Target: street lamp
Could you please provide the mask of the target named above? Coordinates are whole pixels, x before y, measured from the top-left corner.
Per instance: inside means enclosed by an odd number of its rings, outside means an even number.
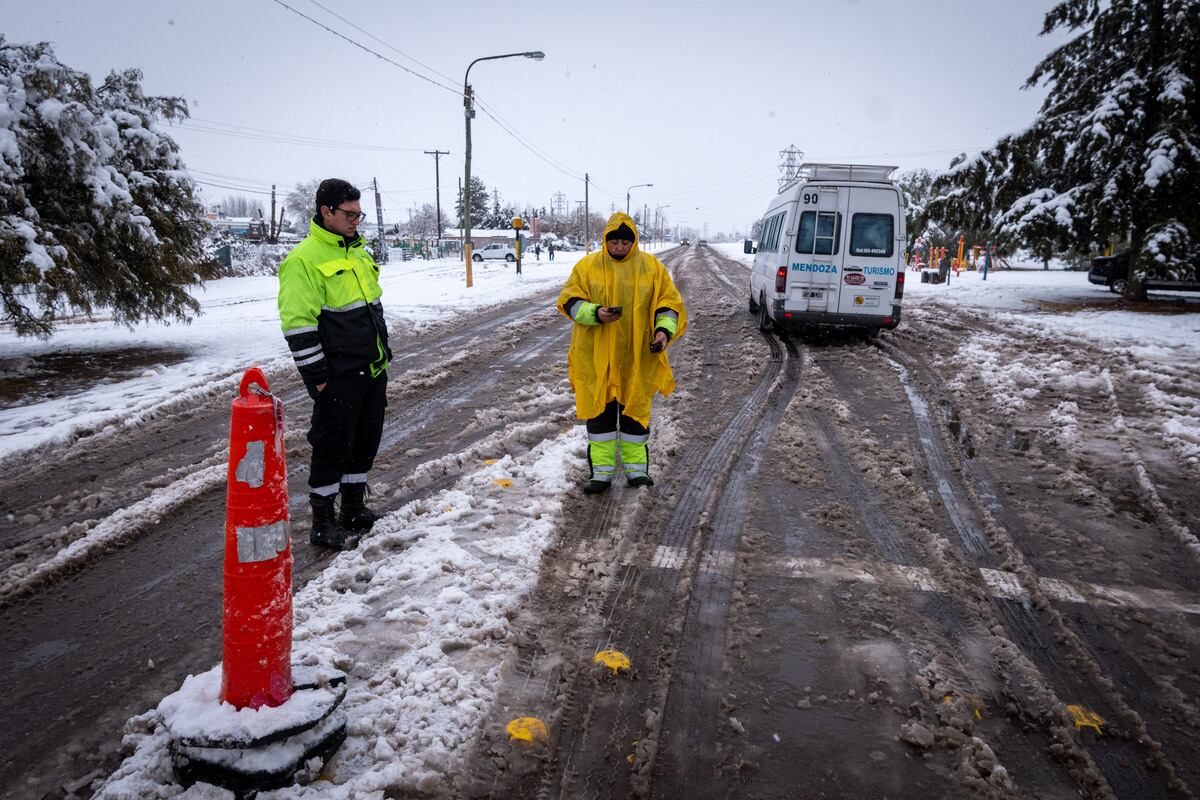
[[[470,63],[464,76],[463,92],[466,140],[465,153],[465,177],[463,189],[463,237],[466,268],[466,285],[469,289],[473,284],[472,269],[470,204],[471,180],[471,120],[474,116],[473,92],[468,82],[470,69],[478,62],[516,57],[530,58],[539,61],[544,60],[545,54],[541,51],[526,51],[478,58]]]
[[[659,234],[661,233],[660,211],[665,208],[670,207],[670,204],[663,204],[655,207],[655,223],[654,240],[661,238]]]
[[[630,193],[632,188],[649,187],[653,187],[654,183],[645,183],[633,185],[627,188],[627,201],[626,214],[630,214]]]

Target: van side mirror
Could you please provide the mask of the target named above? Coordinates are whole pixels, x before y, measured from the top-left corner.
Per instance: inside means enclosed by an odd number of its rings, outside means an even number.
[[[744,239],[744,254],[752,254],[756,253],[757,249],[754,245],[752,239]]]

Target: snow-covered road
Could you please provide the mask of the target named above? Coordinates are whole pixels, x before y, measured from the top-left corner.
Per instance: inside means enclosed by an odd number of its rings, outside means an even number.
[[[1087,307],[1109,298],[1081,273],[1025,271],[966,274],[946,287],[909,282],[904,325],[882,350],[816,342],[788,352],[767,349],[740,301],[745,269],[692,250],[664,253],[685,290],[695,326],[674,357],[681,390],[655,416],[655,459],[665,473],[655,494],[616,493],[602,516],[572,491],[583,471],[581,435],[571,419],[563,321],[546,308],[577,254],[528,265],[520,279],[499,265],[476,270],[476,288],[464,289],[458,263],[404,263],[385,269],[385,302],[398,342],[390,445],[379,461],[379,496],[390,513],[360,550],[330,559],[297,544],[296,659],[350,671],[350,737],[319,782],[276,796],[381,797],[398,791],[448,797],[484,781],[534,790],[547,779],[498,733],[518,697],[560,722],[574,720],[557,687],[587,685],[571,660],[628,631],[700,618],[729,627],[722,658],[745,669],[720,700],[780,680],[752,631],[767,625],[758,597],[812,597],[800,624],[843,645],[851,662],[875,614],[889,646],[925,654],[927,664],[871,661],[806,678],[811,694],[870,695],[851,678],[858,668],[889,680],[872,691],[898,706],[924,702],[914,688],[1019,674],[1005,653],[1022,652],[1045,697],[1065,691],[1028,641],[987,630],[1009,598],[1091,609],[1102,597],[1118,625],[1154,626],[1191,617],[1198,589],[1184,565],[1197,521],[1191,491],[1200,469],[1200,324],[1195,313],[1154,315]],[[137,613],[162,585],[178,594],[212,596],[215,578],[182,561],[165,576],[134,578],[138,563],[163,564],[197,531],[205,543],[195,562],[219,561],[222,422],[234,379],[248,363],[266,364],[302,407],[274,317],[273,279],[245,278],[210,285],[204,315],[193,324],[133,333],[77,322],[53,343],[1,341],[0,360],[30,360],[57,347],[72,352],[168,348],[184,358],[108,384],[0,411],[9,460],[90,482],[41,490],[7,483],[0,534],[20,543],[0,564],[7,599],[0,621],[19,654],[4,680],[40,680],[90,651],[111,668],[116,657],[88,638],[89,616],[53,600],[60,585],[99,610],[113,579],[131,588],[118,607]],[[126,671],[142,670],[144,687],[101,701],[134,714],[115,775],[113,714],[76,713],[56,735],[71,741],[60,753],[42,743],[5,767],[43,789],[79,780],[112,798],[176,796],[152,694],[173,691],[189,671],[210,684],[218,652],[170,645],[170,625],[151,619],[129,631]],[[987,768],[983,750],[948,749],[937,761],[951,771],[965,763],[996,792],[1077,789],[1070,778],[1043,766],[1015,768],[1038,749],[998,721],[969,732],[1005,758],[1006,773]],[[1180,692],[1175,709],[1192,708],[1195,688],[1183,678],[1197,657],[1190,621],[1167,631],[1137,664]],[[753,761],[771,730],[748,709],[711,739],[723,751]],[[719,446],[722,412],[765,414],[764,440],[738,434]],[[618,610],[657,585],[686,593],[642,621]],[[640,781],[651,780],[659,725],[620,727],[613,734],[639,733],[647,746],[631,750]],[[805,365],[801,389],[770,376],[761,399],[746,394],[773,361]],[[928,442],[949,438],[923,454],[902,376],[930,408]],[[799,717],[786,725],[827,725],[856,738],[877,727],[887,740],[903,734],[885,716],[862,727]],[[1105,753],[1073,740],[1067,748],[1102,783],[1121,779],[1106,772]],[[709,558],[689,542],[744,527],[744,543]],[[651,705],[673,720],[669,669],[645,685]],[[974,573],[954,554],[966,524],[987,554]],[[829,650],[782,636],[794,663],[826,663]],[[1119,687],[1099,694],[1124,719],[1142,719]],[[931,707],[917,721],[940,740],[957,735]],[[902,754],[904,746],[868,738],[865,762]],[[8,697],[4,716],[34,728],[38,712]],[[1041,698],[1025,709],[1059,737],[1056,712]],[[1052,616],[1032,622],[1071,642],[1073,622]],[[39,614],[78,616],[49,641]],[[1167,759],[1189,755],[1149,717],[1153,741],[1166,741]],[[303,464],[302,419],[288,435],[293,468]],[[928,594],[973,599],[958,611],[917,599]],[[803,735],[789,740],[802,764],[821,748]],[[655,645],[692,663],[676,632]],[[549,775],[571,749],[556,728]],[[941,637],[917,623],[923,613],[958,633]],[[181,427],[191,434],[162,448],[151,440]],[[1169,669],[1153,661],[1159,652],[1183,653]],[[849,497],[889,497],[890,511]],[[196,641],[212,642],[216,609]],[[711,249],[745,263],[738,245]],[[699,570],[680,584],[664,569]],[[883,791],[887,781],[860,775],[864,787]],[[763,791],[788,774],[763,771]],[[464,312],[487,336],[462,331]],[[703,463],[714,478],[687,483]],[[694,506],[698,523],[671,522]],[[840,583],[837,604],[819,588]],[[655,541],[678,526],[680,542]],[[987,476],[970,471],[978,452]]]

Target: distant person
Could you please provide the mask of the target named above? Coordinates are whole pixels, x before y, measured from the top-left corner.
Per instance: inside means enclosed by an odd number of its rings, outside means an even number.
[[[951,261],[948,248],[943,251],[938,268],[939,283],[945,282],[948,278],[951,267]]]
[[[535,248],[534,248],[536,260],[540,262],[541,249],[540,242],[535,244]]]
[[[312,517],[311,544],[338,549],[353,549],[360,535],[371,528],[378,517],[365,504],[367,477],[380,444],[386,401],[387,369],[391,358],[378,278],[380,272],[357,229],[364,218],[358,189],[346,181],[332,178],[321,182],[315,196],[316,209],[307,237],[291,250],[280,266],[278,303],[284,334],[307,391],[314,402],[308,439],[312,452],[308,483]],[[335,499],[341,494],[341,511],[335,514]]]
[[[554,260],[555,246],[553,241],[549,242],[547,247],[548,253],[548,258],[551,262]]]
[[[611,216],[603,232],[604,248],[579,259],[558,298],[558,310],[574,321],[568,361],[569,378],[575,394],[577,418],[586,420],[590,474],[583,491],[596,495],[609,489],[614,478],[618,445],[628,486],[653,486],[648,459],[649,424],[653,397],[657,393],[671,395],[675,385],[665,348],[685,332],[687,321],[682,299],[662,261],[638,248],[636,224],[630,216],[619,211]]]

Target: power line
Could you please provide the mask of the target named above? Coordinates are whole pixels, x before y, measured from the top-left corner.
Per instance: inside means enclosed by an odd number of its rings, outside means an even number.
[[[424,81],[457,94],[462,94],[457,87],[448,86],[418,73],[369,48],[320,22],[313,18],[279,0],[272,0],[277,4],[358,48],[363,50],[392,65]]]
[[[183,129],[249,140],[292,145],[341,149],[353,149],[382,152],[419,152],[421,148],[408,148],[320,139],[226,123],[195,119],[190,119],[176,124]]]
[[[224,189],[231,191],[268,196],[272,194],[270,191],[265,191],[230,185],[213,182],[197,179],[193,179],[193,182],[200,185]]]
[[[583,182],[584,178],[561,162],[554,159],[498,118],[498,112],[493,112],[481,102],[476,94],[476,100],[487,114],[512,138],[548,165],[574,179]],[[413,71],[295,9],[280,0],[272,0],[277,4],[333,34],[347,42],[408,73],[456,94],[462,94],[460,89],[440,83]],[[374,39],[390,49],[419,64],[420,62],[327,8],[314,0],[309,0],[344,23]],[[592,181],[592,185],[616,198],[617,194]],[[422,64],[420,65],[448,80],[452,79]]]
[[[325,11],[332,16],[374,40],[387,48],[438,76],[454,83],[455,79],[445,75],[395,47],[389,43],[384,41],[368,31],[360,27],[331,9],[314,0],[308,1]]]
[[[583,183],[584,177],[573,171],[566,164],[555,159],[540,148],[533,144],[531,140],[518,133],[491,106],[480,99],[477,93],[475,99],[477,105],[511,137],[545,163],[562,173]],[[619,199],[621,195],[593,181],[589,183],[614,199]]]

